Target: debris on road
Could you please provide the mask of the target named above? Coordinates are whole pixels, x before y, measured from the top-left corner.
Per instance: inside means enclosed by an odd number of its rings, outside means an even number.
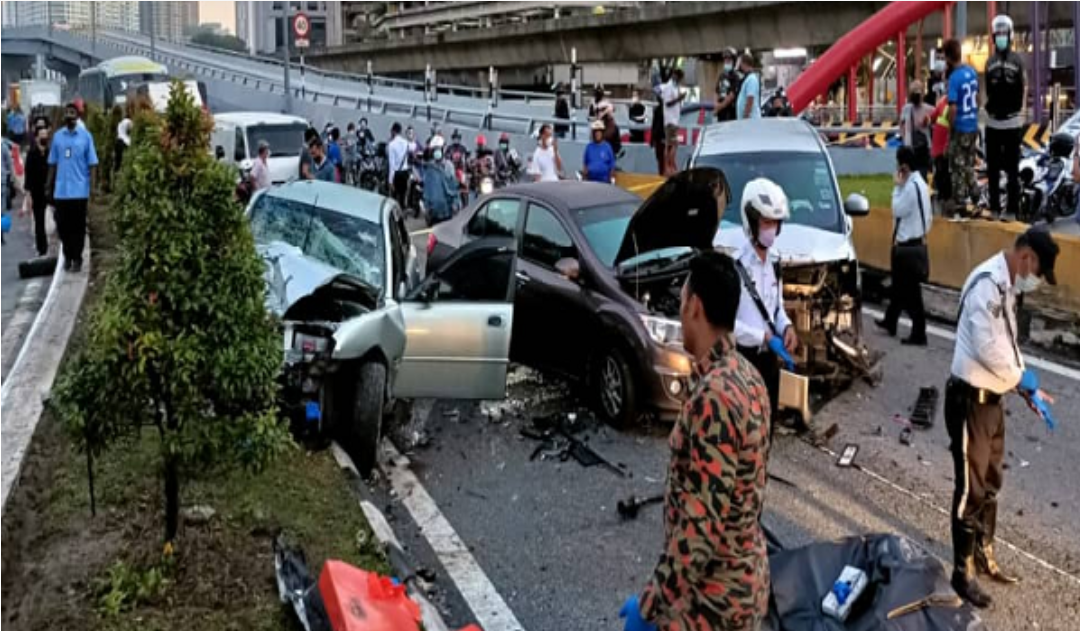
[[[663,502],[665,497],[663,493],[641,498],[632,495],[625,500],[618,501],[616,506],[619,516],[624,520],[631,520],[635,519],[641,509],[651,504],[657,504]]]
[[[845,468],[851,467],[854,465],[854,461],[859,449],[858,445],[848,443],[844,448],[837,460],[836,464],[838,467]]]
[[[613,463],[575,435],[585,429],[584,424],[576,413],[556,413],[544,416],[535,417],[532,422],[532,427],[523,427],[519,432],[522,436],[540,442],[530,456],[529,460],[557,460],[564,462],[572,458],[584,467],[601,466],[622,478],[627,476],[626,465]]]
[[[913,434],[911,427],[906,427],[899,433],[899,441],[902,445],[911,447],[912,443]]]
[[[910,421],[916,427],[923,429],[927,429],[933,426],[935,419],[938,405],[939,395],[939,390],[935,387],[921,387],[918,396],[910,417]]]

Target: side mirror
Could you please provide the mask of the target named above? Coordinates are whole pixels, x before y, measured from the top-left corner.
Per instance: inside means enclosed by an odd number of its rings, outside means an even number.
[[[868,199],[863,195],[856,193],[851,193],[846,199],[844,205],[844,210],[847,215],[855,217],[865,216],[869,214],[870,208]]]
[[[215,156],[216,160],[220,161],[225,159],[225,152],[222,146],[219,145],[215,147]]]
[[[554,268],[562,275],[571,281],[578,282],[580,279],[580,264],[578,260],[574,258],[564,258],[557,261]]]

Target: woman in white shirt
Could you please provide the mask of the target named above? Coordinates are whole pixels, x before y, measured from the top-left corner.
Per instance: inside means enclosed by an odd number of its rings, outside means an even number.
[[[542,182],[559,181],[562,170],[562,163],[551,125],[545,124],[540,129],[538,145],[532,157],[528,172],[536,182]]]

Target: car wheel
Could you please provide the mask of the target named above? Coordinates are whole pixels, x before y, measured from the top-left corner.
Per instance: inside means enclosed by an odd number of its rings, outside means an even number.
[[[334,419],[335,434],[351,457],[361,477],[369,478],[377,463],[381,436],[387,373],[386,368],[382,363],[370,361],[361,364],[355,374],[355,380],[342,380],[342,386],[355,388],[351,400],[352,406],[344,406],[341,411],[344,417]]]
[[[628,426],[636,420],[638,412],[637,397],[637,388],[633,373],[624,353],[615,346],[600,352],[594,361],[593,372],[593,384],[596,391],[598,410],[605,421],[615,426]]]

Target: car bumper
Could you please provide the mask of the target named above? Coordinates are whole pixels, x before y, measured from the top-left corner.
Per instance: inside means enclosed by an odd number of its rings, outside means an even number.
[[[680,350],[669,348],[653,348],[652,366],[645,378],[647,386],[644,404],[662,421],[673,421],[679,416],[689,393],[692,361],[688,354]]]

